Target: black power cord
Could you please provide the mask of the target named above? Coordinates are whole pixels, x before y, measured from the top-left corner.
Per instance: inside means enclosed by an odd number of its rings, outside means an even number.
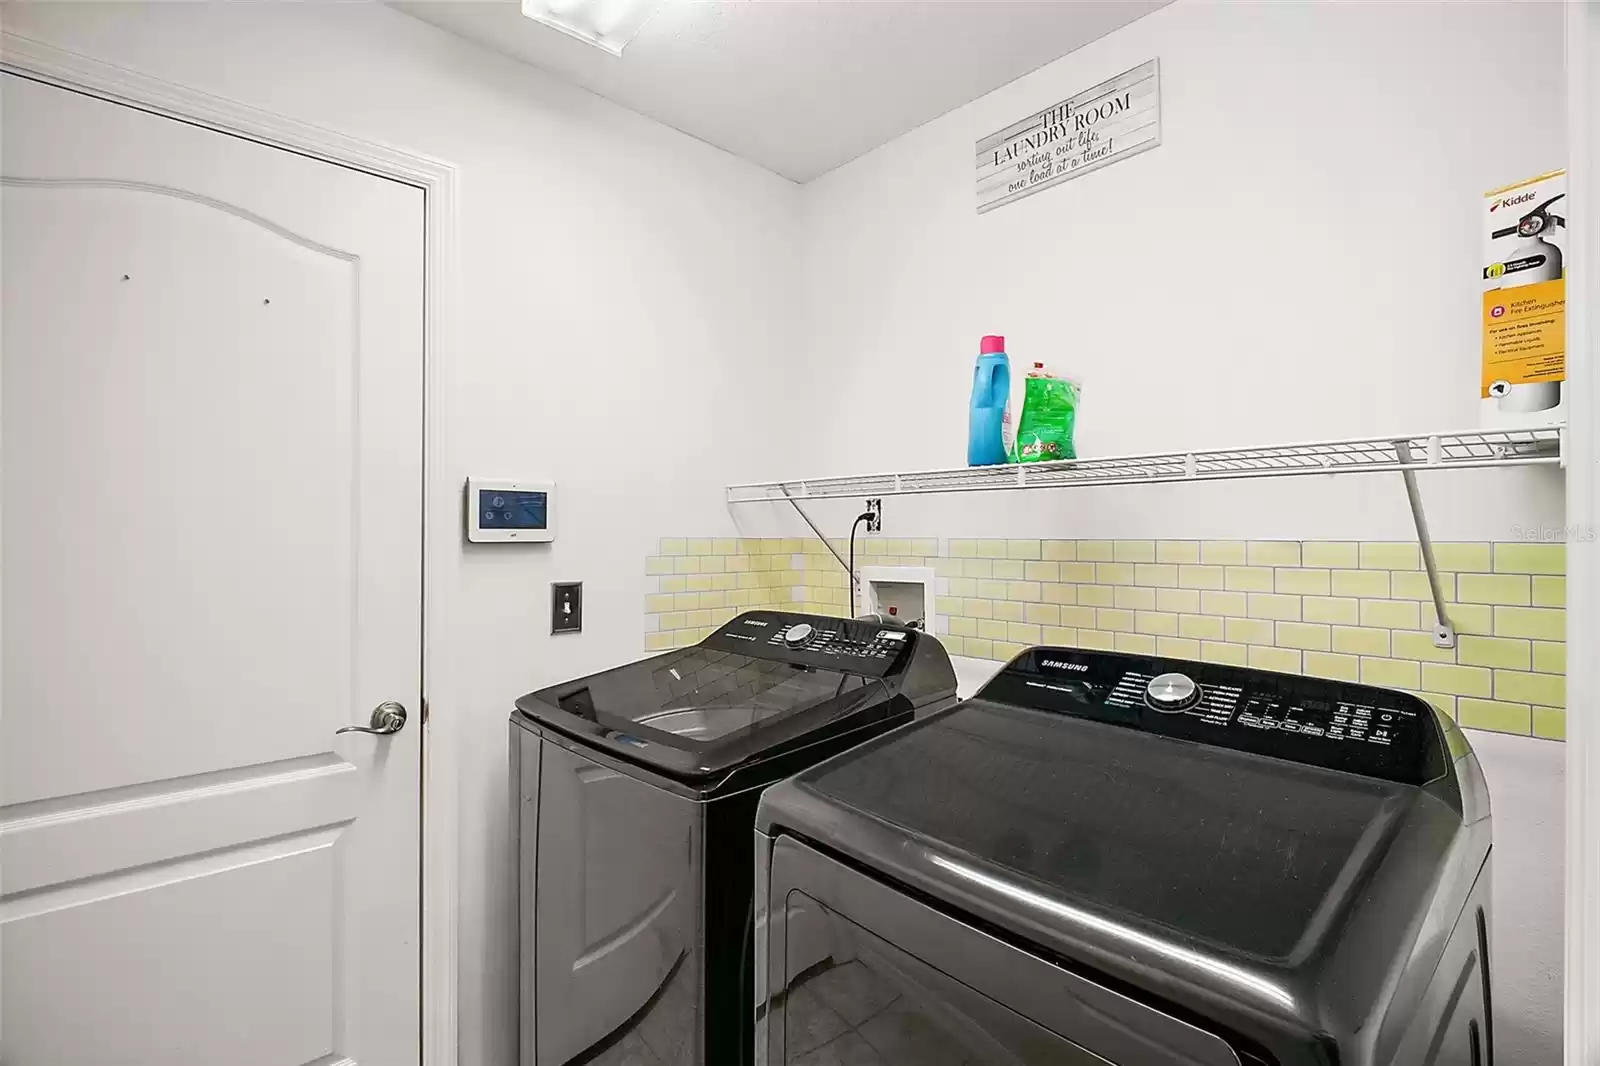
[[[856,589],[857,584],[854,562],[854,547],[857,529],[863,521],[871,522],[876,516],[873,511],[869,510],[859,515],[852,524],[849,541],[849,561],[847,579],[847,587],[850,597],[850,614],[853,616],[857,608]]]

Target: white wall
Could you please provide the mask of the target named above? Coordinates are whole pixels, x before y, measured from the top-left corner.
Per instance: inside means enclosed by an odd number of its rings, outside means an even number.
[[[475,546],[461,556],[454,692],[435,692],[434,715],[458,715],[462,783],[460,1027],[463,1064],[511,1064],[515,1057],[514,883],[507,823],[506,720],[514,697],[539,685],[634,657],[642,643],[642,560],[660,535],[732,533],[719,489],[732,478],[761,476],[757,454],[737,442],[752,439],[769,415],[746,398],[774,394],[769,374],[792,333],[796,186],[717,150],[379,5],[6,5],[6,28],[117,64],[347,133],[449,161],[460,168],[458,345],[450,383],[449,435],[456,474],[549,476],[561,483],[561,538],[550,548]],[[586,581],[586,633],[550,638],[547,583],[556,579]]]
[[[1015,375],[1037,358],[1086,381],[1079,425],[1079,454],[1102,455],[1477,427],[1481,194],[1492,187],[1564,165],[1564,105],[1559,4],[1230,4],[1177,2],[804,186],[809,413],[813,423],[850,396],[856,416],[787,457],[785,476],[964,464],[967,402],[979,336],[1007,335]],[[1071,536],[1399,537],[1410,531],[1398,478],[1052,493],[1026,507],[990,497],[950,505],[891,500],[884,522],[893,535],[977,535],[1008,530]],[[1160,59],[1164,142],[1153,150],[981,216],[975,213],[972,144],[982,137],[1154,56]],[[1561,520],[1561,477],[1551,471],[1425,475],[1421,485],[1440,538],[1508,539],[1510,524]],[[845,509],[821,509],[836,530]],[[1529,46],[1507,53],[1508,31]]]
[[[967,399],[979,336],[1007,335],[1014,371],[1037,358],[1086,381],[1078,438],[1080,454],[1105,455],[1476,427],[1481,197],[1487,189],[1565,165],[1561,4],[1214,4],[1181,0],[803,187],[807,363],[814,387],[799,410],[827,427],[803,453],[785,455],[782,477],[948,466],[964,463]],[[886,500],[884,530],[891,536],[1410,538],[1412,528],[1399,478],[1391,476]],[[1539,1066],[1561,1061],[1562,746],[1532,739],[1473,734],[1495,802],[1496,1039],[1502,1061]],[[1154,56],[1161,60],[1163,143],[1153,150],[979,217],[975,212],[971,146],[980,138]],[[1420,481],[1435,537],[1511,540],[1512,526],[1563,523],[1562,474],[1551,470],[1424,475]],[[808,505],[830,536],[844,532],[860,501]],[[792,524],[775,505],[739,509],[743,525]],[[962,672],[968,684],[996,666],[971,659]],[[1508,32],[1528,46],[1507,53]],[[856,418],[830,418],[846,402]]]

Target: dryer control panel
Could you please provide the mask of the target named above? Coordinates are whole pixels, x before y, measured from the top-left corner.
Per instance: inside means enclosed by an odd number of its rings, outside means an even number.
[[[1444,773],[1447,757],[1433,707],[1414,695],[1376,687],[1208,663],[1054,647],[1038,647],[1020,654],[977,694],[980,699],[1100,720],[1149,732],[1411,784],[1423,784]]]

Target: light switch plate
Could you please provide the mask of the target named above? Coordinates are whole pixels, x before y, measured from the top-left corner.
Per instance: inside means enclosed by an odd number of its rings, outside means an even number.
[[[552,583],[551,618],[551,634],[582,632],[582,582]]]

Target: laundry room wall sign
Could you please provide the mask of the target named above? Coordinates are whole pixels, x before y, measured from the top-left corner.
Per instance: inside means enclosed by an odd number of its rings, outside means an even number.
[[[1160,139],[1159,60],[1154,59],[1030,116],[976,143],[977,212],[983,213],[1159,145]]]

